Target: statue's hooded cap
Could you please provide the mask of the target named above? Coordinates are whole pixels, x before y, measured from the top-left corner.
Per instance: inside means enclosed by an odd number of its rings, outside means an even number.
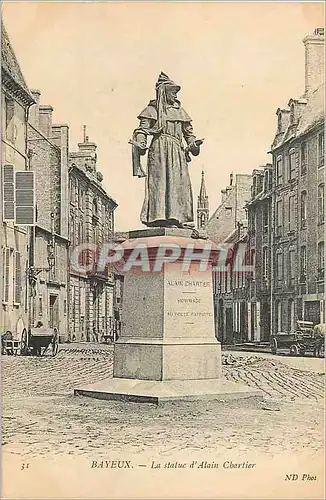
[[[165,73],[161,72],[156,83],[156,85],[155,87],[157,91],[162,85],[172,88],[176,89],[177,92],[180,91],[181,87],[169,78]]]

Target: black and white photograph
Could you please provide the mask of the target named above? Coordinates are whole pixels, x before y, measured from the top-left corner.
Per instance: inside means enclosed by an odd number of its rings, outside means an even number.
[[[325,345],[325,253],[324,2],[112,1],[3,1],[1,7],[1,113],[0,294],[2,422],[2,499],[140,499],[257,499],[325,499],[324,441]]]

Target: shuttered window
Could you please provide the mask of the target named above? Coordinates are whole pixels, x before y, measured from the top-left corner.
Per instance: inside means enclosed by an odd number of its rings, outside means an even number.
[[[9,287],[10,265],[10,248],[3,248],[3,303],[8,304],[9,300]]]
[[[5,99],[5,104],[6,132],[6,139],[14,144],[15,140],[15,126],[14,122],[15,108],[15,104],[14,100],[6,98]]]
[[[26,225],[30,226],[35,224],[34,184],[34,172],[17,171],[15,175],[15,192],[16,196],[15,211],[15,221],[16,225]]]
[[[14,171],[14,166],[6,163],[3,167],[3,221],[13,221],[15,216],[14,210],[15,202],[14,204],[15,198]]]
[[[20,304],[21,300],[21,283],[22,279],[21,272],[21,256],[20,252],[16,251],[15,254],[15,259],[14,280],[14,303],[16,304]]]

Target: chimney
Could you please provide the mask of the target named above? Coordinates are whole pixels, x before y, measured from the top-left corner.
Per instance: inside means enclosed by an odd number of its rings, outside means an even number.
[[[29,121],[31,125],[38,129],[39,125],[39,105],[41,92],[37,89],[31,89],[30,91],[36,103],[37,104],[32,105],[30,109],[29,116]]]
[[[324,80],[324,28],[315,28],[313,35],[308,35],[304,38],[303,42],[305,46],[305,97],[312,92],[322,84]]]
[[[47,137],[51,137],[52,129],[52,117],[53,107],[49,105],[40,105],[39,108],[39,128],[42,133]]]

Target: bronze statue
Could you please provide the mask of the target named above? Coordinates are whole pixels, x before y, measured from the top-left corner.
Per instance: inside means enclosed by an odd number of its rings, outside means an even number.
[[[161,73],[156,84],[156,100],[151,100],[148,105],[137,117],[140,121],[139,126],[134,132],[131,141],[132,146],[133,176],[146,177],[145,197],[141,213],[141,220],[146,226],[171,227],[193,227],[194,216],[192,191],[188,169],[188,164],[191,160],[191,155],[198,156],[203,139],[196,139],[191,123],[191,118],[181,106],[177,96],[180,86],[175,83],[165,74]],[[148,151],[147,168],[147,175],[144,171],[139,158]],[[150,134],[153,139],[147,148],[147,138]]]

